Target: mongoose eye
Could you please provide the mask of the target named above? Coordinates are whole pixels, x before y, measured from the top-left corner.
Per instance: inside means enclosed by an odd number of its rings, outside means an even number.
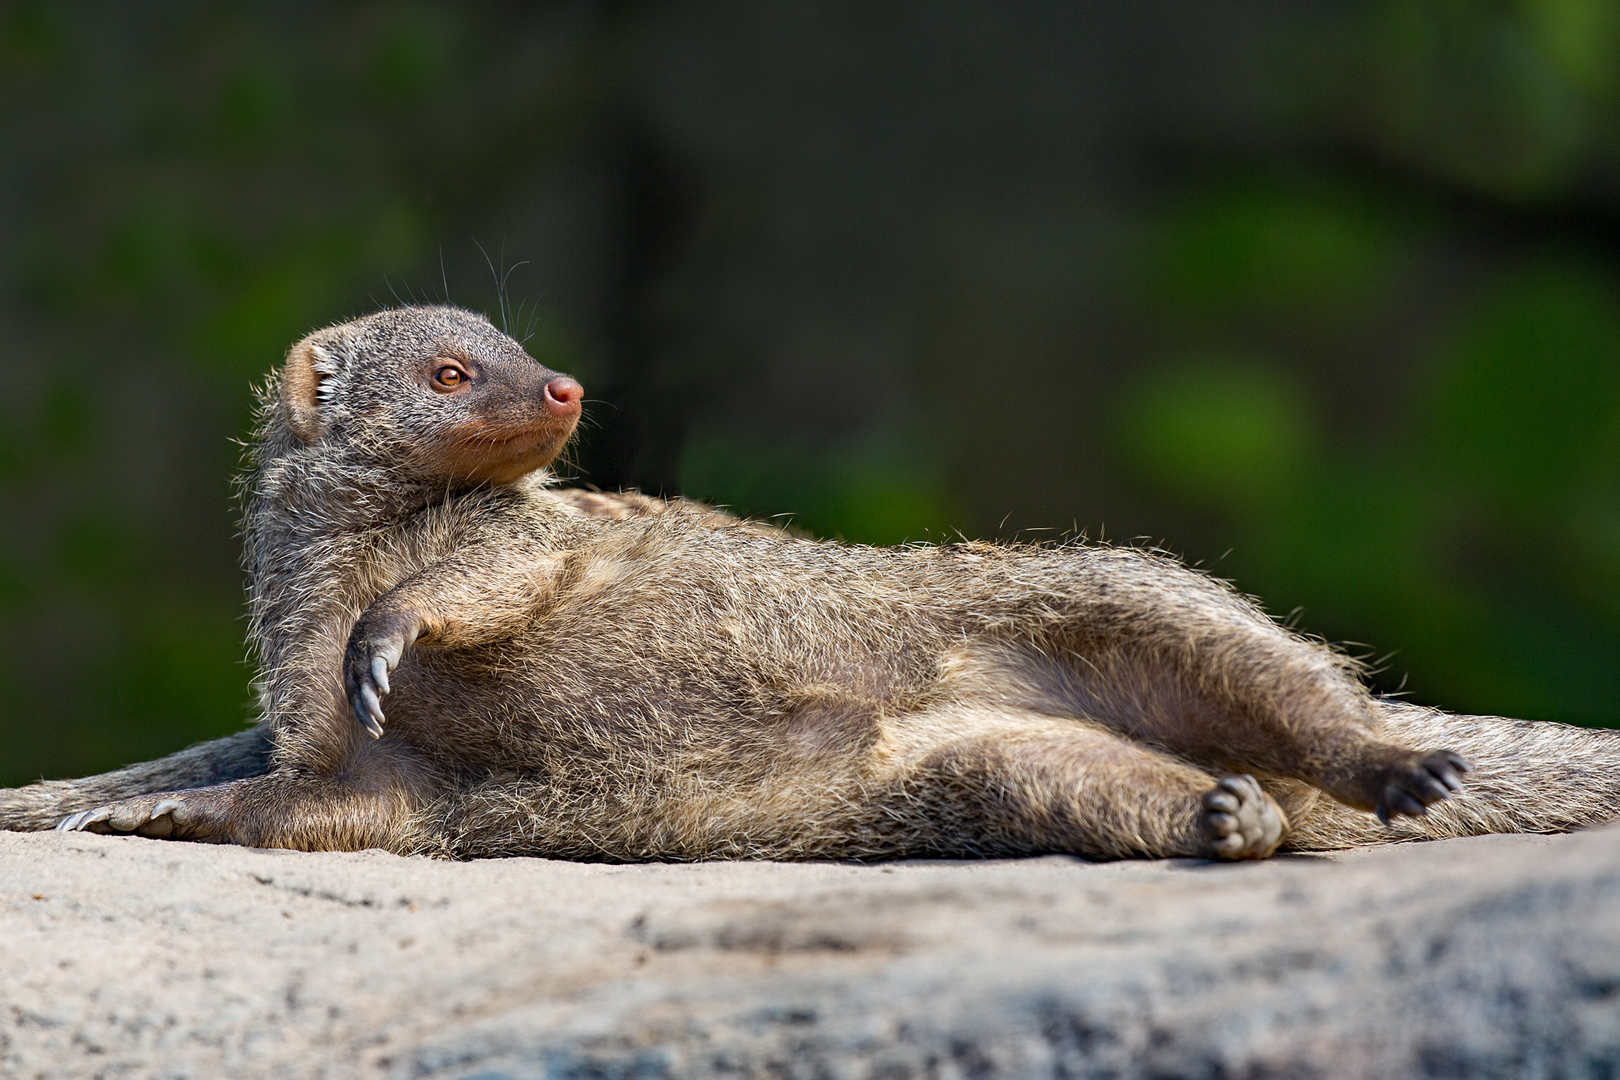
[[[468,374],[461,368],[454,365],[447,364],[441,366],[434,371],[432,381],[434,389],[442,391],[453,391],[465,385],[469,380]]]

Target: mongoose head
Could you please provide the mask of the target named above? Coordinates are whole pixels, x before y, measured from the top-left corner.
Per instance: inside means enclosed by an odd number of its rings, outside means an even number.
[[[544,367],[481,315],[445,305],[392,309],[314,332],[291,347],[280,377],[281,419],[304,446],[334,451],[432,482],[509,483],[552,462],[570,438],[580,417],[583,390],[577,380]]]

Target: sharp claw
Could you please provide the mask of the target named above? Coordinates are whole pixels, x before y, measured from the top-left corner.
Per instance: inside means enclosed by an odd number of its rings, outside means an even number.
[[[368,716],[376,727],[379,734],[385,718],[376,689],[367,683],[360,688],[360,696]]]
[[[170,814],[182,805],[180,800],[176,799],[165,799],[156,804],[151,810],[150,817],[155,818]]]
[[[1393,812],[1414,817],[1426,815],[1426,807],[1409,793],[1403,790],[1396,789],[1393,801]]]
[[[97,832],[101,831],[92,827],[107,822],[112,815],[112,807],[105,807],[97,809],[80,812],[72,816],[63,831],[78,831]]]
[[[1461,775],[1468,771],[1466,763],[1455,753],[1443,752],[1432,756],[1426,767],[1445,787],[1454,792],[1462,789]]]
[[[385,656],[375,656],[371,663],[371,671],[372,677],[380,693],[386,695],[391,691],[388,677],[388,662]]]
[[[79,821],[86,816],[86,812],[77,812],[66,817],[55,826],[55,831],[62,832],[69,832],[76,831]]]
[[[1235,814],[1239,808],[1239,800],[1234,796],[1221,791],[1212,791],[1204,795],[1202,802],[1205,809],[1228,814]]]
[[[381,738],[383,733],[382,722],[383,716],[374,692],[367,685],[353,698],[353,712],[358,723],[374,738]]]
[[[1413,786],[1419,789],[1408,793],[1411,798],[1426,806],[1431,803],[1440,801],[1446,798],[1449,790],[1440,782],[1438,777],[1428,773],[1424,773],[1419,776]]]

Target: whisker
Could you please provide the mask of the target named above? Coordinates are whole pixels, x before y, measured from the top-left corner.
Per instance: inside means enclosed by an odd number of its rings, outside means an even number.
[[[489,257],[487,251],[479,241],[473,236],[473,241],[483,256],[492,274],[492,280],[497,288],[497,297],[500,308],[504,332],[505,326],[505,319],[504,304],[500,296],[500,276],[495,267],[495,263]]]

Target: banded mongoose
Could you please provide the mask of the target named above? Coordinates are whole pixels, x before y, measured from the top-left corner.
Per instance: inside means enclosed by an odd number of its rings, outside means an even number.
[[[377,849],[458,857],[522,854],[602,860],[1020,855],[1263,857],[1273,852],[1500,831],[1563,831],[1620,815],[1620,732],[1450,714],[1375,698],[1347,657],[1278,625],[1233,588],[1156,553],[1077,542],[1046,546],[974,542],[881,548],[809,540],[691,503],[558,490],[547,471],[581,416],[580,384],[545,368],[481,316],[450,307],[402,307],[322,330],[297,343],[265,389],[241,496],[262,721],[254,729],[109,774],[0,792],[0,824],[308,849]]]

